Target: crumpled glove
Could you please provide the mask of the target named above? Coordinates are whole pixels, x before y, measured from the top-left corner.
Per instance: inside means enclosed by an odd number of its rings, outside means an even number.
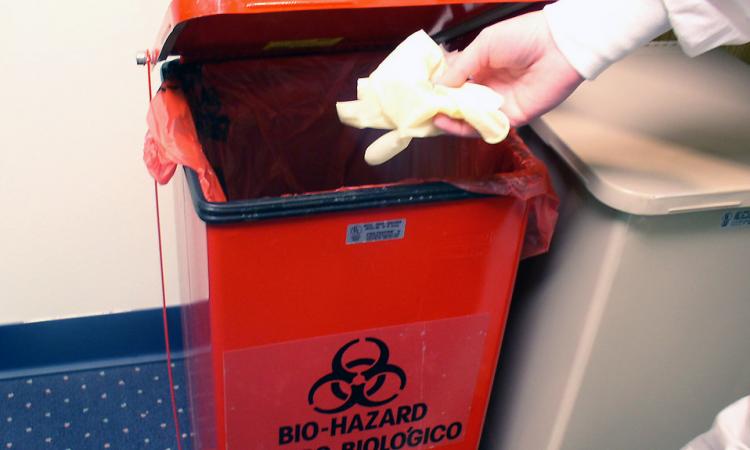
[[[337,114],[343,123],[358,128],[373,128],[394,130],[378,138],[366,149],[365,160],[369,165],[379,165],[394,157],[408,146],[412,138],[435,136],[443,133],[432,122],[433,117],[439,113],[465,121],[475,128],[487,143],[494,144],[504,140],[510,129],[508,117],[499,109],[503,103],[503,97],[489,87],[469,82],[457,88],[446,87],[434,83],[446,69],[446,62],[443,50],[421,29],[407,38],[366,78],[358,79],[357,100],[337,103]]]

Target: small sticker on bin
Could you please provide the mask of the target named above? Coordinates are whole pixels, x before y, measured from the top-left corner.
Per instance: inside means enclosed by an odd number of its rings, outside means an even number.
[[[338,37],[336,38],[315,38],[309,39],[287,40],[271,41],[266,44],[263,49],[265,51],[277,49],[290,49],[313,48],[322,48],[334,46],[343,40],[343,37]]]
[[[395,219],[391,220],[356,224],[352,224],[348,225],[346,233],[346,244],[359,244],[383,241],[392,240],[403,239],[405,235],[406,219]]]
[[[728,211],[722,214],[721,223],[721,228],[750,227],[750,209],[746,209],[742,210],[738,210]]]

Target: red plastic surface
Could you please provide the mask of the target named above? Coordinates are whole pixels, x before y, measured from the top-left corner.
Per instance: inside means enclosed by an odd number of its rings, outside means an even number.
[[[229,377],[243,377],[242,373],[225,372],[225,352],[278,343],[363,330],[486,313],[492,320],[488,327],[474,392],[471,397],[472,409],[465,426],[466,438],[460,444],[446,445],[445,449],[474,449],[477,445],[494,373],[520,251],[526,216],[526,202],[509,197],[494,197],[485,199],[263,222],[230,226],[207,226],[210,297],[211,348],[215,384],[217,448],[226,448],[227,414],[238,413],[227,409],[225,383]],[[399,240],[358,245],[345,245],[345,237],[348,224],[400,218],[407,220],[406,238]],[[233,422],[250,423],[251,417],[235,418]]]
[[[168,9],[153,52],[162,60],[171,55],[178,55],[191,60],[217,60],[247,56],[260,53],[269,53],[266,44],[277,41],[341,38],[331,49],[361,48],[396,44],[419,28],[434,33],[453,27],[504,3],[513,3],[506,0],[480,0],[468,3],[445,0],[313,0],[248,2],[243,0],[174,0]]]
[[[489,318],[486,314],[459,317],[370,329],[230,351],[224,355],[226,409],[233,412],[227,416],[227,443],[229,448],[243,448],[243,443],[254,442],[256,448],[274,448],[278,446],[316,448],[323,446],[340,449],[362,441],[384,440],[399,447],[411,430],[412,442],[424,441],[425,430],[438,430],[426,438],[432,444],[459,443],[467,438],[464,432],[470,412]],[[294,431],[303,427],[307,430],[304,436]],[[242,426],[250,421],[252,427]],[[360,425],[357,418],[365,418]]]
[[[189,191],[184,180],[184,175],[180,172],[177,176],[181,179],[175,186],[176,209],[175,213],[180,275],[180,296],[184,337],[184,345],[187,350],[185,359],[188,375],[191,427],[194,432],[193,441],[193,449],[216,449],[216,426],[214,390],[213,362],[210,319],[208,283],[207,233],[206,226],[195,213]]]
[[[218,226],[195,226],[198,221],[187,197],[182,200],[186,207],[183,215],[191,223],[184,241],[193,246],[186,259],[192,273],[208,272],[210,291],[207,311],[194,305],[186,311],[188,336],[194,335],[189,364],[191,399],[198,436],[205,448],[225,449],[231,426],[252,422],[252,414],[228,408],[225,382],[232,377],[248,378],[244,373],[228,373],[225,364],[226,353],[264,346],[405,324],[433,321],[478,314],[492,317],[481,356],[463,441],[443,446],[447,449],[474,449],[478,443],[528,218],[533,213],[534,201],[512,196],[496,196],[480,199],[436,203]],[[356,245],[346,245],[347,225],[403,218],[407,225],[404,239]],[[544,174],[522,170],[534,160],[519,146],[511,159],[531,180]],[[191,286],[200,285],[200,275],[191,277]],[[546,178],[542,177],[529,186],[544,186]],[[194,256],[202,248],[207,252],[206,259]],[[200,306],[201,294],[193,295]]]
[[[479,142],[441,138],[423,141],[379,174],[362,164],[360,152],[375,134],[342,127],[330,113],[334,100],[353,100],[356,74],[367,74],[383,56],[372,53],[349,58],[349,69],[323,70],[314,56],[283,63],[282,79],[269,62],[283,59],[237,62],[245,70],[254,64],[273,73],[265,81],[251,80],[255,97],[250,100],[248,88],[234,89],[244,81],[235,69],[222,73],[224,64],[205,65],[214,90],[200,102],[194,86],[181,86],[187,95],[156,100],[165,127],[173,129],[151,143],[153,174],[163,180],[172,173],[174,162],[206,168],[204,161],[190,157],[198,140],[226,186],[229,199],[355,187],[359,184],[403,182],[403,178],[446,178],[466,189],[495,194],[486,198],[215,226],[200,223],[185,192],[179,199],[184,227],[180,227],[181,259],[187,274],[185,322],[191,405],[197,450],[225,449],[233,427],[253,427],[252,416],[263,412],[263,404],[238,410],[227,402],[227,382],[241,386],[247,370],[227,371],[227,352],[244,352],[261,347],[470,316],[490,317],[479,356],[475,390],[468,394],[471,406],[461,440],[440,448],[469,450],[477,447],[499,351],[518,261],[523,251],[527,255],[545,249],[554,223],[556,202],[543,169],[514,136],[506,146],[490,147]],[[440,0],[334,2],[267,2],[176,0],[170,8],[157,46],[163,59],[169,54],[181,54],[184,61],[204,61],[288,52],[317,53],[395,44],[419,27],[435,33],[491,6],[467,7]],[[404,218],[407,230],[403,239],[354,245],[345,244],[348,225]],[[187,130],[190,143],[164,159],[171,137]],[[223,145],[205,133],[217,125],[220,137],[224,115],[232,125]],[[208,174],[201,179],[204,192],[214,201],[218,182]],[[287,159],[267,159],[275,151],[301,149],[307,152]],[[250,184],[229,180],[234,169],[251,173]],[[301,176],[307,169],[312,175],[324,170],[324,178]],[[221,96],[234,90],[236,103]],[[219,99],[222,103],[211,110],[210,99]],[[295,373],[279,373],[293,383]],[[524,246],[527,223],[533,229]],[[354,153],[342,159],[341,149]]]

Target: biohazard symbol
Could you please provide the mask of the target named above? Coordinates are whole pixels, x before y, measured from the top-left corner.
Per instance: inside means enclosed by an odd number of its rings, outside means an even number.
[[[388,362],[390,354],[389,347],[379,339],[369,337],[364,339],[356,339],[347,343],[338,350],[332,359],[332,371],[315,382],[309,391],[308,402],[318,413],[333,414],[342,412],[357,404],[366,407],[375,407],[383,405],[394,400],[405,387],[407,379],[404,371],[399,367]],[[378,352],[375,359],[370,354],[374,350]]]

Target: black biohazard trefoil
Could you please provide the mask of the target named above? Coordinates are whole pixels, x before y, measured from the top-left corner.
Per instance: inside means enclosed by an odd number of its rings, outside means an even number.
[[[355,339],[342,346],[334,355],[331,366],[331,373],[324,375],[313,384],[308,395],[308,403],[318,412],[328,414],[334,414],[342,412],[356,405],[367,407],[377,407],[393,401],[406,386],[407,378],[405,372],[396,365],[389,363],[390,351],[387,345],[382,341],[376,338],[369,337],[364,339]],[[379,353],[377,358],[362,357],[347,361],[345,357],[346,353],[354,348],[368,342],[376,345]],[[327,390],[341,403],[331,406],[322,406],[316,403],[316,396],[323,390]]]

